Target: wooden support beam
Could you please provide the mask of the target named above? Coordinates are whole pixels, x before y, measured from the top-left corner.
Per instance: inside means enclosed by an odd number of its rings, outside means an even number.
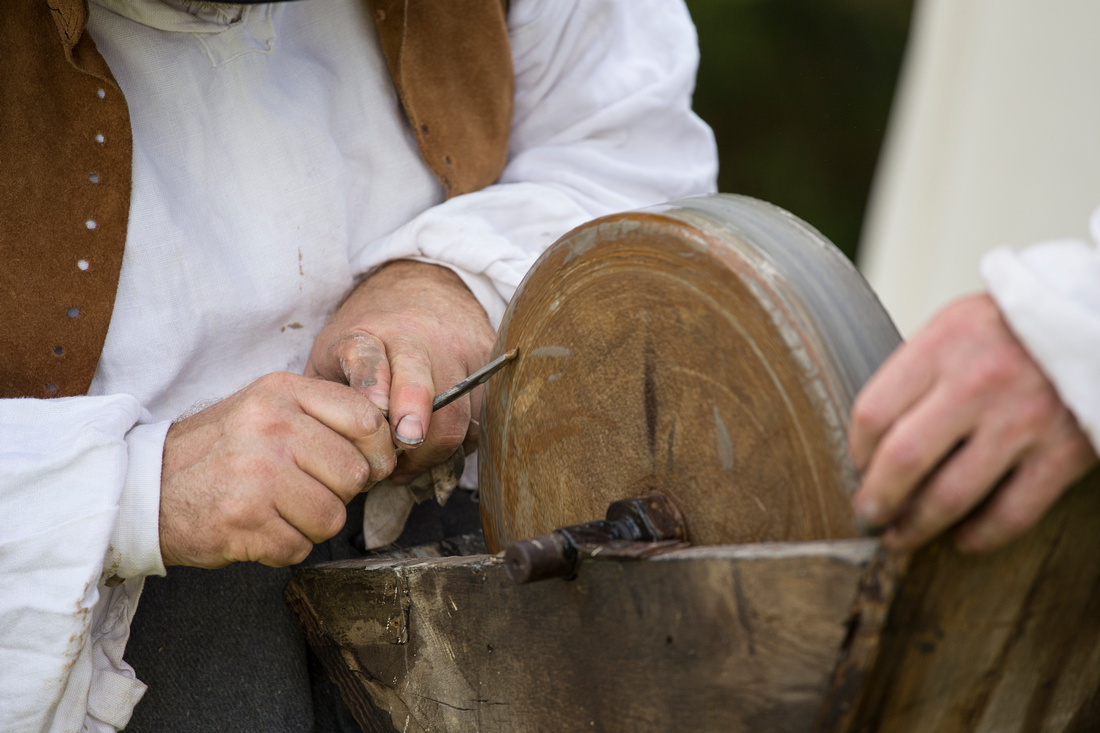
[[[831,733],[861,733],[869,731],[936,731],[940,733],[1082,733],[1100,730],[1100,470],[1085,479],[1064,496],[1038,526],[1002,550],[987,555],[963,555],[954,550],[950,536],[943,537],[910,557],[904,577],[881,567],[877,585],[865,584],[854,608],[869,612],[854,624],[854,631],[843,649],[823,709],[820,731]]]
[[[287,589],[289,602],[359,720],[367,730],[472,730],[487,731],[592,730],[615,731],[680,730],[749,731],[809,730],[814,720],[845,633],[853,594],[876,545],[870,540],[703,547],[674,551],[646,561],[596,560],[584,562],[577,578],[516,586],[507,577],[501,559],[486,556],[331,563],[298,573]]]

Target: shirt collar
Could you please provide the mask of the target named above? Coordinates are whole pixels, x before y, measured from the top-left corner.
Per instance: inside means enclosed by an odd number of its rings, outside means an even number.
[[[275,48],[276,33],[273,17],[279,10],[279,5],[222,4],[192,0],[90,0],[95,4],[132,21],[160,31],[192,34],[204,49],[214,67],[224,65],[244,55],[252,53],[270,54]]]
[[[196,0],[90,0],[95,4],[140,24],[162,31],[196,33],[220,33],[237,24],[247,21],[250,15],[263,12],[264,7],[255,8],[246,5],[213,3]]]

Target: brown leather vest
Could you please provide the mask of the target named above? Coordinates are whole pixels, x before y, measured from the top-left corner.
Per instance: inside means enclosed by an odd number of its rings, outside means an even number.
[[[84,394],[92,381],[108,329],[125,247],[130,197],[132,142],[127,102],[85,28],[88,16],[87,0],[5,0],[0,17],[0,178],[0,397],[52,397]],[[449,197],[483,188],[498,179],[506,159],[514,83],[506,24],[506,0],[367,0],[396,89],[427,165],[439,179]]]

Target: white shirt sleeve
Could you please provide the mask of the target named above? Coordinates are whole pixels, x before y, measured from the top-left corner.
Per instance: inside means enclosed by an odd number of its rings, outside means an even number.
[[[360,273],[392,259],[416,258],[454,268],[479,299],[494,325],[498,325],[509,299],[539,254],[565,232],[595,217],[716,189],[717,152],[711,131],[690,109],[698,58],[697,38],[682,0],[577,0],[551,3],[534,0],[518,0],[511,5],[508,22],[515,71],[516,91],[508,161],[498,184],[461,196],[429,209],[384,238],[365,246],[353,264]]]
[[[132,396],[117,395],[46,400],[0,399],[0,660],[0,729],[7,731],[72,730],[113,730],[124,726],[145,688],[121,658],[145,575],[165,573],[159,550],[158,522],[161,457],[168,423],[155,423]]]
[[[981,263],[981,274],[1013,331],[1051,380],[1063,401],[1075,416],[1096,450],[1100,451],[1100,212],[1099,208],[1092,216],[1090,224],[1093,243],[1076,240],[1054,241],[1038,244],[1018,252],[1002,247],[985,255]]]

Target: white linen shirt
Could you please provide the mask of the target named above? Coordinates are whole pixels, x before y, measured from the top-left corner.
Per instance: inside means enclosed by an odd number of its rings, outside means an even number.
[[[1093,243],[1072,239],[1045,242],[1017,251],[1003,246],[988,253],[981,260],[981,274],[1010,327],[1053,384],[1062,400],[1074,415],[1096,451],[1100,454],[1100,208],[1091,215],[1090,226]]]
[[[126,251],[107,341],[88,397],[0,400],[0,730],[111,730],[125,726],[145,687],[121,658],[145,575],[166,573],[160,557],[158,522],[161,455],[169,422],[276,370],[301,372],[317,332],[356,277],[393,258],[415,258],[449,266],[463,278],[495,323],[535,256],[564,232],[598,215],[714,190],[717,162],[712,134],[689,109],[697,58],[695,32],[681,0],[513,0],[508,24],[517,81],[508,163],[497,185],[444,202],[443,189],[422,162],[391,83],[365,4],[357,0],[315,0],[263,6],[219,6],[181,0],[91,0],[89,30],[126,96],[133,130],[133,186]]]

